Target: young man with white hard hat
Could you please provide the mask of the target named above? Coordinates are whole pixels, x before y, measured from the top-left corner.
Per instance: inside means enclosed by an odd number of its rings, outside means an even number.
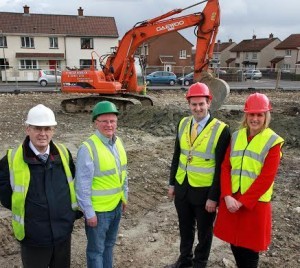
[[[44,105],[40,104],[29,110],[26,122],[26,137],[23,143],[16,148],[8,150],[7,154],[0,160],[0,200],[3,206],[12,211],[12,223],[14,235],[21,245],[21,257],[24,268],[41,268],[48,267],[63,268],[70,267],[71,234],[76,216],[81,214],[77,211],[77,203],[74,188],[73,178],[75,174],[75,168],[71,154],[64,145],[53,143],[54,128],[57,124],[53,111]]]

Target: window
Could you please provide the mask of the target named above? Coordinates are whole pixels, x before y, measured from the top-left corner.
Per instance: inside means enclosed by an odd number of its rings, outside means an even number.
[[[93,49],[93,39],[91,38],[81,38],[81,49]]]
[[[213,55],[213,59],[217,60],[218,62],[220,55],[221,54],[214,53]]]
[[[7,43],[6,36],[2,36],[4,35],[0,36],[0,47],[7,47]]]
[[[249,53],[247,52],[245,56],[245,59],[249,59]]]
[[[144,51],[142,52],[143,54],[141,55],[149,55],[149,50],[148,45],[144,45],[143,48]]]
[[[291,56],[291,49],[287,49],[286,51],[285,49],[285,55],[287,56]]]
[[[284,64],[283,67],[284,70],[290,70],[291,66],[290,64]]]
[[[1,58],[0,59],[0,70],[9,68],[9,63],[7,59]]]
[[[140,55],[144,55],[142,56],[148,55],[148,45],[146,44],[141,45],[137,50],[137,53],[135,54]]]
[[[179,57],[179,59],[186,59],[187,57],[187,55],[186,50],[180,50]]]
[[[235,57],[240,58],[240,52],[237,52],[237,56]]]
[[[81,59],[80,62],[80,69],[85,69],[90,68],[90,67],[92,64],[92,60],[88,59]],[[97,68],[96,64],[96,60],[94,60],[94,64],[95,68]]]
[[[58,38],[56,37],[50,37],[49,40],[50,44],[50,48],[58,48]]]
[[[34,38],[30,37],[21,37],[21,47],[24,48],[34,48]]]
[[[27,59],[29,60],[20,60],[20,68],[23,69],[37,69],[37,61],[35,60],[31,60]]]
[[[257,53],[255,52],[253,52],[252,57],[252,59],[257,59]]]

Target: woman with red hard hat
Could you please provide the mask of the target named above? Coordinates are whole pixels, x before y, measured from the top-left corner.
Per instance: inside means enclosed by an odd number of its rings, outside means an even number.
[[[221,193],[220,204],[214,230],[215,236],[229,243],[235,259],[238,268],[258,268],[259,252],[267,250],[271,240],[271,225],[272,221],[271,210],[271,202],[274,181],[280,162],[282,154],[281,150],[284,140],[272,130],[268,127],[271,119],[270,110],[272,109],[268,97],[264,94],[258,93],[254,93],[247,98],[244,108],[244,117],[239,130],[233,133],[230,144],[227,150],[221,169]]]

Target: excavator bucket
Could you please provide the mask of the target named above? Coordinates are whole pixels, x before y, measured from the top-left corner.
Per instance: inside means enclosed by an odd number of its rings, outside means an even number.
[[[219,109],[225,101],[228,96],[230,92],[230,90],[229,86],[224,80],[214,77],[212,74],[202,70],[199,82],[205,83],[209,88],[211,93],[213,96],[212,103],[210,109],[211,111],[215,111]]]

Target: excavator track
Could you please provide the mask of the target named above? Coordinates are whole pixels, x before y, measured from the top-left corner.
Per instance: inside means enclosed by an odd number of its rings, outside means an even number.
[[[134,98],[136,100],[140,101],[143,106],[153,106],[154,102],[154,99],[152,97],[145,95],[139,95],[130,93],[126,93],[121,95],[123,96],[121,97],[126,98]]]
[[[63,111],[70,113],[91,112],[95,104],[101,101],[107,100],[112,102],[116,105],[118,110],[121,111],[126,110],[130,105],[134,105],[153,106],[153,100],[149,96],[145,96],[132,94],[123,94],[121,95],[103,95],[83,97],[68,99],[62,100],[61,105]]]

